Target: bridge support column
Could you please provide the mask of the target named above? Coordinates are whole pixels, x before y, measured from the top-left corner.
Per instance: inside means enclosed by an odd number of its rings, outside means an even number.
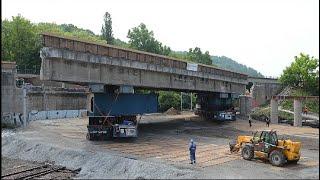
[[[239,96],[240,100],[240,115],[242,116],[246,116],[244,117],[248,116],[252,108],[252,98],[249,96],[248,96],[242,95],[244,96]]]
[[[270,118],[272,124],[278,124],[278,100],[273,98],[272,98],[270,103],[271,107]]]
[[[27,92],[27,87],[23,87],[23,127],[26,127],[27,125],[28,116],[27,107],[27,99],[28,101]]]
[[[298,99],[294,99],[294,126],[302,126],[302,105],[300,100]]]

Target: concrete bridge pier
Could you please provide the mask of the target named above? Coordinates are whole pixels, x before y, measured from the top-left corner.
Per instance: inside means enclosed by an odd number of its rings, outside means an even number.
[[[252,107],[252,97],[244,95],[240,95],[239,97],[240,101],[240,115],[246,117],[250,114]]]
[[[300,126],[298,127],[302,126],[302,106],[301,101],[300,99],[296,99],[295,97],[294,102],[294,126]]]
[[[28,98],[27,95],[27,87],[23,87],[23,127],[26,127],[27,125],[28,118],[27,105]]]
[[[274,98],[272,98],[270,103],[271,105],[270,119],[272,124],[278,124],[278,100]]]

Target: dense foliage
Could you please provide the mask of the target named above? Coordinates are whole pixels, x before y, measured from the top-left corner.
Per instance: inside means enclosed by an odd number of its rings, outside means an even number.
[[[319,59],[317,59],[308,55],[301,53],[300,54],[300,55],[294,57],[295,61],[291,63],[291,65],[284,70],[283,73],[280,78],[280,82],[285,85],[287,86],[291,86],[295,88],[300,88],[314,95],[319,95]]]
[[[171,50],[168,46],[162,45],[162,43],[155,39],[153,31],[149,31],[146,26],[146,25],[142,23],[137,27],[135,27],[128,31],[128,35],[127,36],[129,39],[129,44],[131,48],[137,49],[143,51],[164,55],[169,55],[171,51]]]
[[[113,44],[114,39],[113,35],[112,26],[112,21],[111,16],[107,11],[104,16],[104,24],[102,25],[101,34],[103,35],[101,35],[103,39],[107,41],[108,44]]]
[[[1,31],[2,35],[1,46],[1,59],[7,61],[15,61],[19,65],[33,67],[40,64],[39,57],[39,52],[40,42],[37,35],[37,26],[33,24],[28,20],[18,15],[19,16],[13,17],[12,21],[4,20],[1,23]]]
[[[193,62],[205,64],[215,66],[212,64],[211,57],[208,51],[207,51],[204,53],[202,53],[201,49],[198,47],[193,48],[195,49],[191,48],[190,48],[188,52],[184,51],[172,51],[169,55],[169,56]]]
[[[159,103],[159,109],[161,112],[165,111],[170,108],[173,107],[179,110],[180,108],[180,94],[175,92],[169,91],[159,91],[159,95],[158,99]]]
[[[256,77],[265,77],[260,73],[255,70],[255,69],[245,66],[247,65],[239,64],[239,63],[235,61],[230,58],[223,56],[212,56],[212,63],[218,67],[219,67],[230,70],[241,73],[248,74],[249,76]]]
[[[95,35],[92,31],[79,28],[71,24],[66,24],[58,25],[54,23],[41,23],[35,24],[26,19],[20,15],[16,16],[11,18],[13,19],[10,21],[6,19],[1,22],[1,31],[2,35],[1,46],[1,59],[5,61],[16,61],[17,65],[29,69],[39,68],[41,63],[39,52],[41,47],[40,33],[46,32],[64,36],[77,38],[82,40],[86,40],[95,42],[106,43],[106,41],[102,40],[99,36]]]
[[[202,53],[201,49],[198,47],[193,48],[195,49],[190,48],[187,54],[187,59],[194,62],[199,63],[210,65],[212,65],[212,63],[209,52],[207,51],[204,53]]]

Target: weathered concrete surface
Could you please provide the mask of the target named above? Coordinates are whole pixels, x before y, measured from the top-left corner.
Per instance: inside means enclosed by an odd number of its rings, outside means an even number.
[[[271,105],[270,119],[272,124],[278,124],[278,103],[276,99],[271,99],[270,105]]]
[[[272,96],[276,95],[280,92],[283,87],[282,86],[278,81],[278,79],[264,78],[260,78],[248,77],[248,83],[251,82],[253,83],[252,92],[251,92],[253,99],[253,106],[256,107],[257,107],[268,102],[272,97]]]
[[[15,63],[7,62],[2,62],[3,68],[2,66],[1,91],[1,123],[11,126],[16,126],[25,125],[28,118],[29,113],[32,111],[38,111],[61,110],[73,110],[86,109],[86,94],[84,91],[76,92],[72,92],[66,91],[70,89],[60,91],[56,90],[49,90],[44,87],[40,87],[26,86],[19,89],[16,85],[16,79],[17,77]]]
[[[45,80],[61,81],[68,82],[105,84],[120,85],[129,85],[139,87],[145,87],[163,89],[169,89],[195,91],[224,92],[243,94],[245,90],[246,80],[235,77],[229,77],[221,75],[216,75],[183,69],[167,67],[155,64],[151,64],[144,62],[135,61],[122,58],[116,58],[88,53],[73,51],[62,49],[49,47],[41,48],[42,64],[40,74],[40,79]]]
[[[240,103],[240,114],[241,116],[245,116],[245,117],[249,115],[252,109],[252,97],[248,96],[242,95],[240,97],[239,95]]]
[[[298,127],[302,126],[302,114],[301,116],[302,110],[302,105],[301,100],[297,99],[294,99],[294,126],[300,126]]]
[[[54,87],[71,88],[83,88],[82,86],[74,84],[60,82],[52,81],[48,81],[40,80],[40,75],[28,74],[16,74],[16,77],[20,79],[23,79],[25,83],[29,83],[33,85],[34,86]]]
[[[279,79],[271,78],[266,78],[252,77],[248,77],[247,80],[249,82],[251,82],[263,84],[282,84],[277,80]]]
[[[10,62],[2,61],[1,63],[2,67],[1,71],[1,122],[8,125],[18,126],[22,125],[23,121],[22,117],[23,109],[23,93],[22,89],[20,89],[16,88],[15,82],[16,76],[16,65],[14,62]]]

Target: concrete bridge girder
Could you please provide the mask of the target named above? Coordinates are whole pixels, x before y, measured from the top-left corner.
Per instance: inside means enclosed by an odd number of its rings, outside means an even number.
[[[245,89],[246,80],[222,76],[213,75],[208,73],[199,72],[161,66],[155,64],[151,64],[135,61],[118,58],[114,58],[88,53],[79,52],[62,49],[45,47],[41,50],[42,64],[42,68],[40,74],[40,78],[44,80],[65,81],[73,82],[94,83],[121,85],[131,85],[133,86],[182,90],[217,92],[225,92],[243,94]]]

